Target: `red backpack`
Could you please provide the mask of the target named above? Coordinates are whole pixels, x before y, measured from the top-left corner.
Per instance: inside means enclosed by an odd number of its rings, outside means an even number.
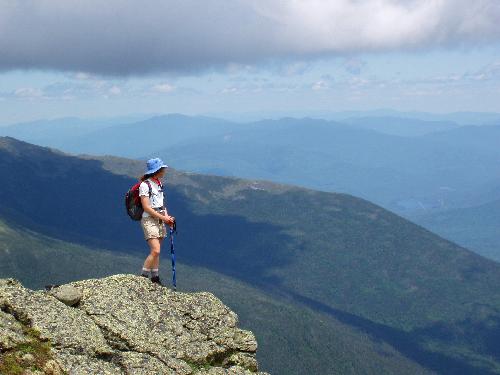
[[[139,181],[139,182],[130,188],[125,195],[125,204],[127,213],[129,217],[133,220],[137,221],[141,220],[143,212],[144,212],[139,195],[139,187],[142,182],[143,181]],[[144,182],[148,185],[149,189],[149,197],[151,197],[152,191],[151,185],[149,181],[145,180]]]

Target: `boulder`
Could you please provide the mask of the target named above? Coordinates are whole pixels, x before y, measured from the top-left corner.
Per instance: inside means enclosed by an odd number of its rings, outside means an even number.
[[[50,340],[52,359],[46,366],[53,373],[87,374],[91,373],[114,374],[225,374],[238,375],[255,374],[258,369],[256,357],[257,343],[253,333],[237,327],[238,316],[211,293],[179,293],[152,283],[148,279],[133,275],[115,275],[106,278],[85,280],[71,283],[46,292],[29,290],[13,279],[0,279],[0,347],[10,347],[23,340],[21,324],[35,329],[39,332],[41,340]]]
[[[78,289],[70,285],[64,285],[54,288],[49,291],[49,294],[65,304],[69,306],[74,306],[79,302],[82,297],[82,292]]]

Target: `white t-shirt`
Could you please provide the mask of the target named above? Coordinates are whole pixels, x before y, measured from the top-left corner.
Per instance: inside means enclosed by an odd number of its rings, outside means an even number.
[[[153,208],[159,208],[164,206],[164,197],[163,190],[153,179],[148,179],[151,186],[151,196],[149,196],[149,188],[148,184],[144,181],[140,184],[139,189],[139,196],[148,196],[150,200],[150,206]],[[149,217],[150,215],[144,211],[142,217]]]

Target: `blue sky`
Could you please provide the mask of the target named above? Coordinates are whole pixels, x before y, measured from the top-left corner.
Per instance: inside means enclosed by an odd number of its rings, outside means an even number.
[[[19,20],[1,25],[9,36],[0,39],[0,75],[0,124],[65,116],[96,117],[146,113],[218,114],[274,111],[296,115],[320,111],[365,110],[386,108],[435,112],[476,111],[500,112],[500,29],[490,17],[500,15],[499,2],[478,0],[482,7],[467,7],[468,2],[394,0],[360,1],[291,1],[285,9],[282,2],[271,0],[259,7],[248,1],[206,1],[207,10],[190,1],[155,2],[160,9],[138,20],[132,1],[128,8],[115,1],[109,1],[107,18],[84,6],[94,1],[83,2],[77,19],[67,24],[50,22],[56,17],[77,17],[56,0],[0,10],[0,20]],[[226,20],[225,28],[217,29],[220,18],[207,25],[196,22],[204,11]],[[105,26],[114,11],[127,28],[113,30]],[[165,19],[153,19],[161,10],[172,17],[172,24],[165,25]],[[95,29],[103,31],[96,40],[83,37]],[[337,17],[353,17],[351,21],[335,23]],[[364,20],[380,26],[366,29]],[[170,9],[161,9],[164,3],[170,3]],[[182,16],[193,23],[181,22]],[[132,23],[137,30],[130,31]]]

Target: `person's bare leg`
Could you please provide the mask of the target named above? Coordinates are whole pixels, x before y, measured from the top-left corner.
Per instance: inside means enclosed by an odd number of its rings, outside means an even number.
[[[146,259],[144,263],[143,268],[149,269],[153,269],[158,267],[159,263],[159,259],[161,244],[161,239],[156,238],[152,238],[147,241],[150,248],[150,253]]]
[[[159,245],[158,250],[158,256],[154,258],[151,267],[153,269],[159,269],[159,264],[160,258],[159,256],[162,243],[164,238],[158,238]]]

